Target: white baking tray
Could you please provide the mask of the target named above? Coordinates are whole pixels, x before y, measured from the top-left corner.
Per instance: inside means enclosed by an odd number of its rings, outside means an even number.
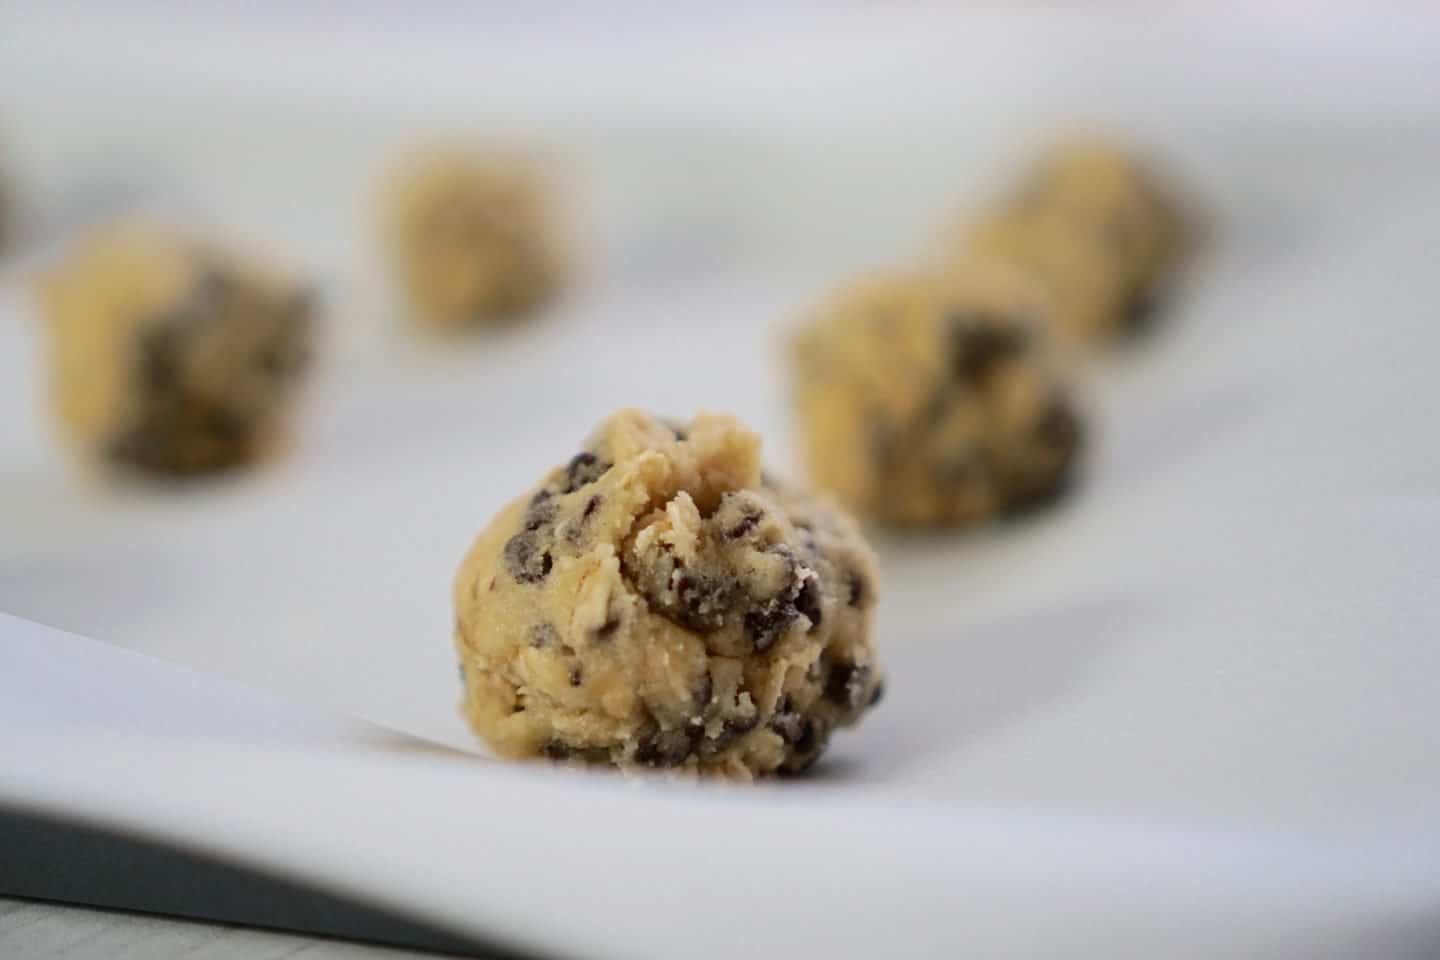
[[[1423,17],[1401,24],[1326,15],[1300,26],[1276,21],[1021,13],[966,17],[926,8],[645,17],[623,10],[614,29],[580,13],[419,21],[374,7],[368,20],[206,9],[180,15],[140,8],[18,10],[4,16],[0,108],[37,247],[10,265],[0,328],[0,610],[228,679],[182,674],[78,639],[44,635],[14,620],[0,624],[0,650],[25,655],[7,708],[0,801],[97,820],[304,876],[481,937],[574,956],[717,956],[748,949],[822,956],[1102,953],[1106,956],[1401,953],[1427,940],[1440,887],[1437,561],[1440,514],[1431,236],[1440,208],[1435,28]],[[736,792],[501,766],[481,756],[402,750],[329,729],[349,716],[470,753],[476,748],[456,716],[447,584],[470,538],[499,505],[573,450],[613,407],[731,410],[763,432],[772,463],[795,468],[776,342],[800,309],[857,270],[919,256],[950,218],[975,207],[1037,137],[1077,118],[1104,124],[1153,149],[1208,215],[1211,239],[1154,334],[1076,369],[1093,429],[1081,485],[1055,510],[974,533],[904,539],[876,534],[885,582],[877,629],[890,680],[885,705],[835,743],[813,779]],[[77,472],[49,433],[24,277],[88,218],[120,208],[159,210],[282,252],[315,271],[328,300],[326,348],[292,451],[261,471],[179,490],[102,482]],[[567,300],[531,325],[458,343],[414,339],[400,320],[374,247],[372,185],[407,137],[459,131],[538,142],[571,197],[583,269]],[[104,729],[129,700],[164,717],[131,730]],[[290,710],[330,731],[288,736]],[[201,702],[164,692],[215,683]],[[230,682],[279,697],[265,708]]]

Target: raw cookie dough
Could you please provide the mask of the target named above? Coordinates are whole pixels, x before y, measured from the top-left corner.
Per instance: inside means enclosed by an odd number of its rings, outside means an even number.
[[[78,446],[105,460],[157,473],[184,474],[224,468],[250,460],[263,451],[282,429],[296,385],[306,367],[311,342],[312,296],[292,280],[158,228],[126,225],[95,232],[43,284],[41,296],[49,337],[52,400],[64,431]]]
[[[983,220],[969,235],[969,251],[1010,260],[1032,270],[1050,288],[1057,305],[1057,322],[1065,332],[1081,339],[1104,337],[1136,326],[1148,318],[1161,285],[1178,260],[1184,245],[1180,215],[1146,168],[1119,147],[1098,139],[1068,142],[1053,149],[1027,178],[1003,210]]]
[[[632,767],[684,768],[739,778],[803,771],[820,756],[833,729],[853,723],[880,695],[881,677],[869,636],[876,581],[874,560],[852,521],[837,509],[761,474],[759,437],[728,416],[702,415],[686,425],[672,425],[631,409],[606,419],[582,452],[548,474],[538,488],[511,503],[487,526],[466,556],[454,581],[455,641],[465,688],[463,712],[473,729],[504,757],[536,756]]]
[[[1024,275],[1008,265],[972,260],[945,273],[894,273],[854,283],[824,305],[791,344],[799,422],[813,481],[862,513],[895,525],[964,525],[1050,496],[1064,487],[1081,442],[1080,424],[1046,350],[1044,297]]]
[[[413,159],[395,174],[389,188],[387,234],[399,276],[416,318],[435,327],[458,327],[513,317],[539,305],[557,289],[561,274],[558,232],[549,191],[536,169],[522,158],[446,149]]]

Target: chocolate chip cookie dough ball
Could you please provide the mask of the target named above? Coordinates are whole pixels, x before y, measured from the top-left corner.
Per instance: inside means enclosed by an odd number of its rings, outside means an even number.
[[[552,195],[535,166],[518,157],[451,150],[432,152],[412,159],[393,175],[387,198],[387,234],[397,273],[416,319],[436,327],[460,327],[511,318],[535,308],[554,293],[560,282],[562,267]]]
[[[853,523],[835,508],[761,474],[759,438],[730,417],[703,414],[687,425],[672,425],[632,410],[606,419],[583,450],[496,516],[465,557],[454,584],[455,642],[465,686],[463,712],[474,730],[504,757],[540,756],[630,767],[684,768],[739,778],[804,771],[821,754],[833,729],[853,723],[880,696],[881,676],[869,635],[876,583],[874,560]]]
[[[41,299],[47,327],[52,401],[64,432],[77,446],[103,460],[156,473],[185,474],[216,470],[248,462],[266,450],[282,431],[311,348],[312,298],[304,287],[264,266],[242,261],[174,233],[148,226],[124,225],[93,233],[42,285]]]
[[[1184,248],[1184,232],[1179,211],[1141,162],[1118,146],[1101,140],[1076,140],[1051,150],[1000,212],[981,222],[969,235],[970,251],[1004,258],[1030,269],[1050,288],[1057,305],[1057,322],[1066,333],[1081,339],[1103,338],[1130,329],[1147,319],[1157,297]]]
[[[896,526],[965,525],[1050,496],[1062,488],[1073,467],[1081,439],[1080,423],[1046,350],[1044,299],[1024,275],[1005,265],[974,260],[945,274],[897,273],[864,280],[845,289],[820,308],[792,344],[796,399],[805,452],[814,481],[860,512]]]

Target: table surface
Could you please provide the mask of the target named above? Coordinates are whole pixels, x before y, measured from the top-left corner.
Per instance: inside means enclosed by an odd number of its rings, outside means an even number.
[[[442,955],[224,924],[204,923],[166,917],[0,897],[0,956],[20,960],[35,958],[64,957],[73,960],[135,958],[205,960],[273,960],[302,956],[310,960],[346,957],[386,960],[390,958],[433,957]]]

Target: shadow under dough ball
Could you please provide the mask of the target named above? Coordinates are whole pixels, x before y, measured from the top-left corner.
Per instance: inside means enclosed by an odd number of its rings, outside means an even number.
[[[253,460],[275,443],[287,422],[296,387],[307,367],[311,348],[313,299],[307,289],[269,269],[241,261],[163,229],[124,224],[94,233],[42,283],[42,299],[48,337],[52,402],[65,435],[81,450],[106,462],[160,474],[190,474],[227,468]]]
[[[874,559],[851,519],[824,503],[761,474],[759,438],[730,417],[704,414],[679,428],[637,411],[621,411],[604,421],[583,449],[495,516],[465,557],[454,582],[455,642],[465,688],[463,711],[474,730],[500,755],[695,771],[744,780],[772,773],[799,773],[821,756],[832,730],[851,724],[880,696],[881,678],[870,636],[876,579]]]
[[[973,261],[942,274],[899,272],[865,279],[846,287],[819,308],[792,342],[791,357],[799,425],[812,479],[857,511],[880,521],[903,526],[967,525],[1048,497],[1061,490],[1075,462],[1081,441],[1081,423],[1049,358],[1045,299],[1027,277],[1006,264]]]
[[[513,319],[541,305],[557,291],[563,271],[560,240],[552,186],[546,182],[535,164],[521,157],[462,150],[437,150],[410,159],[392,174],[385,197],[387,244],[414,319],[436,328],[456,328]]]

